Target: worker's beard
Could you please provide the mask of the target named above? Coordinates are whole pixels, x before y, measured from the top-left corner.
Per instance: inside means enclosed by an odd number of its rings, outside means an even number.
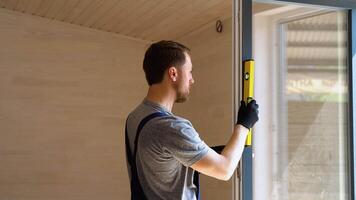
[[[180,86],[179,84],[175,84],[174,87],[176,91],[176,98],[175,102],[178,103],[182,103],[188,100],[189,98],[189,89],[188,91],[184,91]]]

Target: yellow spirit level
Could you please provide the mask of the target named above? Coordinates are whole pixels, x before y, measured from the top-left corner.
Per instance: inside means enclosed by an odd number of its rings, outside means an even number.
[[[251,59],[243,62],[243,99],[246,104],[249,103],[250,100],[253,99],[254,93],[254,65],[255,61]],[[246,141],[246,146],[250,146],[252,143],[252,133],[250,128]]]

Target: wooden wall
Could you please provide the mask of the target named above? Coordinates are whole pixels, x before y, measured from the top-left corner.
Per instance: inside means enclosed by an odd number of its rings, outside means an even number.
[[[129,199],[129,184],[126,170],[123,135],[125,117],[145,96],[147,89],[141,64],[148,42],[82,27],[22,14],[0,8],[0,43],[2,47],[0,51],[0,130],[1,134],[0,147],[0,196],[9,200],[74,199]],[[207,25],[179,39],[183,43],[191,47],[195,82],[190,99],[186,104],[176,105],[174,110],[177,114],[190,119],[208,145],[224,145],[232,134],[232,116],[231,20],[223,20],[224,33],[215,32],[215,22]],[[232,183],[220,181],[202,175],[202,199],[231,199]]]
[[[147,42],[127,38],[95,30],[0,9],[0,128],[1,135],[0,144],[0,199],[14,200],[25,199],[47,200],[60,199],[72,200],[105,199],[129,199],[129,185],[124,155],[124,120],[128,112],[140,102],[146,93],[146,85],[141,65]]]

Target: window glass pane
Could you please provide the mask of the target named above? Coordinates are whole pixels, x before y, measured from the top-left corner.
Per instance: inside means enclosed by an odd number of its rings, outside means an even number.
[[[288,152],[284,157],[276,159],[286,159],[285,161],[280,160],[283,174],[282,180],[284,196],[290,200],[311,199],[326,199],[330,200],[347,199],[347,149],[346,140],[348,123],[347,114],[348,100],[347,85],[347,18],[345,12],[330,12],[295,20],[282,24],[282,48],[284,57],[282,59],[282,71],[283,93],[281,97],[281,115],[283,119],[279,129],[279,133],[285,146],[278,150]]]
[[[255,125],[253,137],[254,159],[254,200],[345,200],[350,198],[349,183],[350,176],[348,147],[349,123],[348,65],[347,12],[330,8],[287,3],[270,4],[255,2],[253,6],[253,45],[254,57],[256,61],[255,88],[255,97],[260,106],[260,121]]]

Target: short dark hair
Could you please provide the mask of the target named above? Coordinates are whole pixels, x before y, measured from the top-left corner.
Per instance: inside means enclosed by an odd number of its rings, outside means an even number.
[[[147,51],[146,51],[143,63],[143,68],[145,73],[146,79],[149,85],[160,83],[163,79],[165,71],[171,66],[178,66],[176,67],[182,66],[185,62],[185,53],[189,53],[190,49],[183,45],[177,42],[171,41],[167,41],[164,40],[151,44]]]

